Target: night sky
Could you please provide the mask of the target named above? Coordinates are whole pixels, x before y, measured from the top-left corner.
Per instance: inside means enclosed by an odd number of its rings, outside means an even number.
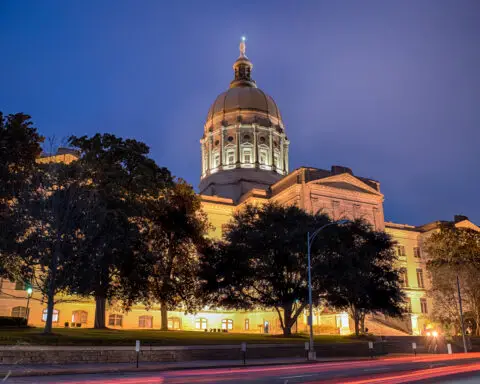
[[[259,86],[276,100],[282,114],[290,141],[290,168],[309,166],[329,169],[332,164],[348,166],[357,175],[379,180],[385,197],[386,220],[417,225],[436,220],[448,220],[461,213],[480,225],[480,0],[324,1],[146,1],[32,1],[2,0],[0,4],[0,109],[5,113],[29,113],[42,134],[60,139],[68,136],[109,132],[147,142],[155,160],[197,187],[200,174],[200,139],[208,108],[218,94],[227,88],[232,76],[232,64],[238,56],[238,45],[241,34],[247,35],[247,55],[254,64],[253,77]]]

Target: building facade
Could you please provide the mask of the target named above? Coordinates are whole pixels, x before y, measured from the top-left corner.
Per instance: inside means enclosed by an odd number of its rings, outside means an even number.
[[[384,198],[378,181],[356,175],[351,169],[343,166],[332,166],[328,169],[304,167],[289,171],[289,143],[279,109],[272,97],[258,88],[252,77],[253,66],[246,54],[244,41],[240,45],[240,55],[233,65],[234,77],[228,90],[218,96],[209,110],[201,139],[201,173],[199,190],[203,209],[212,225],[210,237],[221,238],[224,226],[231,220],[233,214],[248,204],[259,204],[272,201],[285,205],[295,205],[311,213],[324,212],[334,220],[363,218],[378,230],[384,230],[397,241],[396,250],[403,279],[403,288],[408,298],[410,311],[403,319],[392,319],[379,315],[372,315],[366,318],[366,327],[375,334],[391,335],[406,334],[422,334],[429,325],[428,316],[433,306],[426,294],[429,284],[422,248],[426,238],[438,229],[442,222],[438,221],[421,226],[385,222],[383,204]],[[205,308],[195,315],[186,315],[181,311],[169,311],[169,329],[198,330],[227,330],[233,332],[282,333],[276,311],[229,311]],[[46,318],[46,304],[36,291],[29,299],[23,284],[0,280],[0,316],[26,316],[28,306],[29,325],[42,326]],[[155,308],[148,310],[141,306],[134,306],[130,312],[124,314],[119,306],[108,305],[106,317],[108,326],[114,328],[160,328],[160,310]],[[93,327],[95,310],[93,299],[57,304],[54,313],[54,326]],[[328,308],[315,308],[313,323],[315,333],[350,334],[353,328],[352,321],[346,313],[338,313]],[[40,162],[57,161],[75,161],[75,153],[62,151],[56,155],[39,159]],[[293,330],[299,332],[307,331],[307,313],[298,318]],[[455,226],[480,229],[464,217],[455,217]]]

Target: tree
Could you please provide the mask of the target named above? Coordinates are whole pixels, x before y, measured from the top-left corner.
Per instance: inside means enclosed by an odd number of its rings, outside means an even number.
[[[335,235],[329,237],[324,240],[330,255],[327,259],[327,265],[329,285],[326,298],[330,305],[336,308],[348,310],[355,323],[355,334],[358,335],[363,327],[365,315],[372,312],[381,312],[388,315],[401,316],[405,298],[400,287],[400,276],[395,267],[396,258],[393,248],[394,242],[388,234],[374,231],[369,225],[361,221],[356,221],[337,228]]]
[[[143,226],[143,219],[147,214],[144,201],[162,196],[174,184],[168,169],[158,167],[153,160],[148,157],[149,149],[145,144],[134,140],[118,138],[110,134],[97,134],[92,137],[70,137],[70,144],[79,150],[80,156],[78,163],[82,170],[81,179],[88,180],[88,187],[95,196],[95,203],[92,207],[94,213],[93,218],[83,232],[85,237],[82,248],[77,251],[76,257],[71,266],[71,278],[68,282],[70,291],[85,296],[94,296],[96,301],[95,328],[105,328],[105,309],[107,301],[120,300],[127,310],[136,300],[148,300],[149,272],[152,264],[152,260],[142,236]]]
[[[208,227],[205,215],[200,210],[200,200],[194,192],[192,187],[182,180],[177,180],[173,188],[166,191],[166,195],[162,198],[152,199],[146,202],[148,214],[145,236],[152,259],[152,269],[150,279],[151,301],[159,302],[161,309],[161,330],[168,330],[168,311],[178,307],[181,303],[187,311],[193,311],[201,305],[198,277],[199,264],[197,254],[203,243],[205,234]]]
[[[479,277],[480,273],[480,233],[474,230],[465,228],[457,228],[452,224],[443,224],[439,232],[431,234],[425,243],[424,247],[428,258],[427,263],[427,269],[431,275],[432,285],[429,293],[434,299],[434,318],[445,325],[454,324],[458,330],[460,325],[456,279],[458,275],[460,281],[462,294],[466,311],[470,311],[474,319],[476,336],[480,335],[480,281]]]
[[[13,220],[15,216],[12,211],[16,205],[21,203],[21,199],[28,198],[28,192],[33,190],[32,178],[36,171],[36,160],[41,152],[41,144],[44,139],[33,125],[30,116],[20,113],[5,116],[0,112],[0,277],[7,277],[11,279],[17,277],[19,268],[18,259],[12,251],[16,248],[16,233],[22,231],[20,222]]]
[[[276,308],[284,336],[291,335],[291,329],[308,303],[307,256],[306,237],[308,231],[312,232],[329,221],[328,217],[322,214],[312,215],[294,206],[286,207],[271,203],[260,206],[247,206],[241,211],[235,214],[232,221],[227,227],[223,242],[212,244],[204,250],[202,257],[202,277],[204,281],[204,288],[212,302],[220,306],[240,309],[263,308]],[[324,282],[326,276],[324,255],[319,251],[320,238],[312,246],[312,288],[314,305],[318,304],[326,289]]]

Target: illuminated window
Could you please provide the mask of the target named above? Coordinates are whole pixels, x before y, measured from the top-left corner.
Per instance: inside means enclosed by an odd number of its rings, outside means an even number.
[[[249,319],[245,319],[244,328],[245,330],[249,330]]]
[[[227,159],[227,165],[233,165],[235,162],[235,154],[233,150],[229,150],[226,155]]]
[[[421,298],[420,301],[421,313],[423,314],[427,314],[428,312],[427,304],[427,300],[425,298]]]
[[[408,276],[407,269],[405,268],[401,268],[400,271],[400,283],[403,288],[409,287],[408,286]]]
[[[421,251],[419,247],[414,247],[413,249],[414,253],[414,257],[416,258],[420,258],[421,256]]]
[[[169,318],[168,319],[168,329],[178,330],[181,328],[180,323],[181,325],[180,318],[178,317],[171,317]]]
[[[220,155],[217,153],[215,153],[214,156],[214,168],[216,168],[220,166]]]
[[[122,327],[123,323],[123,315],[117,314],[111,314],[109,315],[108,324],[110,326],[115,326]]]
[[[417,279],[418,287],[420,288],[424,288],[424,282],[423,273],[422,269],[417,269],[416,271],[417,275]]]
[[[153,324],[153,318],[154,317],[145,315],[139,317],[139,328],[152,328]]]
[[[88,313],[85,311],[82,310],[72,311],[72,322],[75,323],[80,323],[84,324],[87,323]]]
[[[259,159],[259,163],[263,165],[266,165],[267,163],[267,152],[264,150],[260,150]]]
[[[198,329],[203,329],[201,330],[207,329],[207,327],[208,323],[206,318],[197,318],[195,321],[195,328]]]
[[[403,246],[397,246],[397,255],[402,257],[406,256],[405,247]]]
[[[27,313],[27,311],[26,307],[19,306],[17,307],[12,308],[11,315],[12,317],[16,317],[25,318]]]
[[[222,329],[232,330],[233,328],[233,320],[231,319],[222,319]]]
[[[274,156],[274,164],[277,169],[280,167],[279,158],[278,154],[275,153]]]
[[[58,322],[59,315],[59,311],[55,309],[53,311],[52,318],[52,322]],[[45,322],[46,322],[47,318],[47,309],[44,309],[42,313],[42,321]]]
[[[243,152],[243,162],[248,164],[251,163],[252,163],[252,153],[251,149],[244,149]]]

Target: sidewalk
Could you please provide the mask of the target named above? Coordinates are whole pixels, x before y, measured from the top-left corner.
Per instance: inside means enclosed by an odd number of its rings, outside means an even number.
[[[274,365],[301,364],[309,363],[334,362],[361,360],[365,360],[370,358],[320,358],[315,362],[307,362],[305,358],[276,358],[272,359],[248,359],[245,366],[241,360],[204,360],[162,363],[140,362],[137,369],[135,363],[100,363],[78,364],[23,365],[19,361],[18,364],[0,365],[0,377],[8,376],[12,377],[35,376],[63,375],[101,373],[138,372],[165,371],[169,370],[198,369],[219,368],[217,367],[231,368]]]

